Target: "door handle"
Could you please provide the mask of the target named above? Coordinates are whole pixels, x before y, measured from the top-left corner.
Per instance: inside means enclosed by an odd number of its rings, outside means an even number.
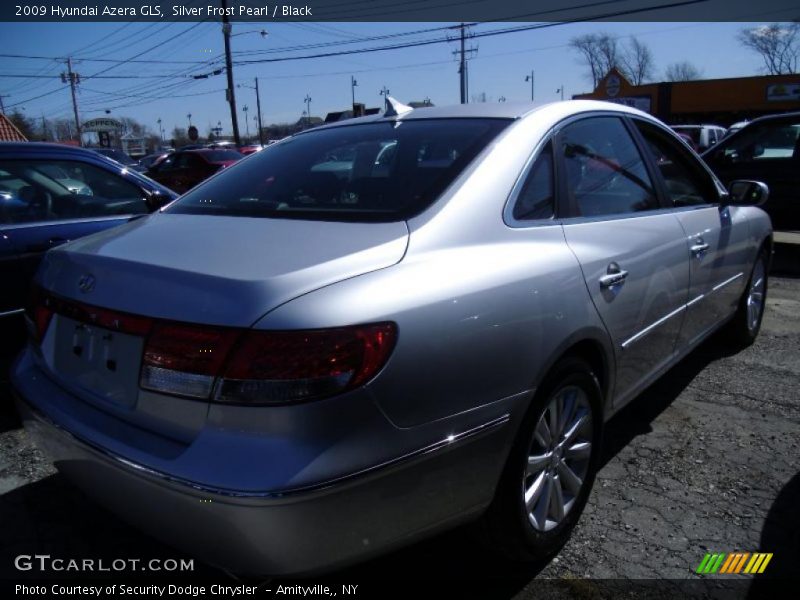
[[[703,238],[697,238],[694,245],[690,247],[691,252],[696,255],[700,255],[709,249],[709,244],[704,242]]]
[[[628,275],[628,271],[622,270],[617,263],[613,262],[608,265],[607,274],[599,278],[600,287],[609,288],[614,286],[623,284]]]

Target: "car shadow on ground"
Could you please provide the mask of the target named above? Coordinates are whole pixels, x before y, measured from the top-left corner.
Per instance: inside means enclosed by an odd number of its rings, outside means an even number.
[[[774,554],[764,573],[756,577],[751,588],[750,598],[765,597],[760,595],[761,585],[764,580],[779,578],[784,579],[797,579],[800,562],[800,473],[797,473],[781,490],[769,510],[764,523],[758,551]]]
[[[723,358],[737,354],[742,348],[729,343],[725,336],[723,330],[711,336],[682,360],[665,373],[654,383],[611,418],[606,425],[603,434],[603,452],[601,456],[601,469],[636,437],[652,432],[651,423],[674,402],[696,377],[710,364]]]

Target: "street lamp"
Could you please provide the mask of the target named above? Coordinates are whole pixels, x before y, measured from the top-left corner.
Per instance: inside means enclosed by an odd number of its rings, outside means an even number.
[[[164,134],[162,124],[162,119],[158,117],[157,122],[159,128],[160,138],[163,145],[164,139]]]
[[[311,96],[307,94],[304,99],[304,103],[306,104],[306,119],[307,125],[310,125],[310,119],[311,115],[310,110],[310,104],[312,100]]]
[[[189,114],[188,112],[187,117],[189,125],[190,129],[192,125],[191,118],[192,116],[190,112]]]
[[[268,32],[264,29],[260,29],[262,30],[251,30],[238,33],[234,34],[231,34],[230,37],[234,37],[242,35],[255,33],[259,34],[262,38],[266,38],[268,36]]]
[[[556,90],[556,93],[560,93],[562,102],[564,99],[564,85],[562,84],[559,89]]]
[[[253,87],[243,84],[237,84],[237,87],[245,87],[250,89],[254,89],[256,93],[257,107],[257,111],[258,131],[259,143],[263,146],[264,143],[263,138],[262,126],[261,117],[261,109],[259,87],[258,77],[254,78],[255,82],[255,86]]]
[[[351,75],[351,81],[352,103],[353,111],[355,114],[355,89],[358,85],[358,83],[356,79]]]
[[[242,109],[244,113],[244,118],[246,126],[246,139],[249,139],[249,122],[247,118],[248,106],[244,105]]]
[[[534,74],[535,74],[534,70],[532,70],[530,75],[526,76],[525,79],[526,82],[529,81],[531,82],[531,100],[533,103],[534,99]]]

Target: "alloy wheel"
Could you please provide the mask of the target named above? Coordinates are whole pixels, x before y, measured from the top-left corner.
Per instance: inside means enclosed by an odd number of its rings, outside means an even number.
[[[549,531],[561,523],[572,508],[582,489],[589,469],[593,439],[592,411],[585,391],[578,386],[570,385],[558,389],[541,415],[534,430],[523,479],[522,491],[526,514],[532,527],[539,532]]]

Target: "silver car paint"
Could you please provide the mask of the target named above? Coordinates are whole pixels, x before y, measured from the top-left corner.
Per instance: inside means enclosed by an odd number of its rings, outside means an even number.
[[[109,233],[85,238],[48,255],[38,281],[61,295],[88,302],[77,290],[77,279],[89,270],[99,281],[90,301],[114,309],[185,321],[275,329],[330,327],[390,319],[398,323],[398,343],[386,367],[366,387],[323,401],[280,407],[240,407],[180,399],[139,390],[134,408],[93,396],[55,368],[48,354],[55,328],[50,328],[41,353],[28,349],[15,366],[14,383],[27,424],[42,435],[61,468],[106,505],[136,521],[142,527],[213,562],[233,568],[283,574],[328,567],[383,551],[479,512],[490,501],[512,439],[539,382],[558,358],[579,342],[602,354],[606,417],[611,415],[691,349],[683,332],[684,313],[704,310],[705,293],[735,271],[744,274],[721,289],[738,299],[759,248],[770,234],[769,220],[759,209],[731,207],[725,247],[701,266],[690,266],[692,236],[714,227],[713,209],[669,210],[618,219],[571,219],[509,227],[502,216],[519,178],[543,138],[576,113],[616,112],[658,122],[632,109],[579,100],[516,113],[511,106],[479,106],[413,111],[402,119],[460,115],[518,117],[428,209],[405,224],[357,224],[155,215]],[[633,274],[612,299],[599,292],[595,282],[614,258]],[[691,289],[704,297],[691,305],[690,274],[719,264],[724,270]],[[732,314],[733,302],[721,296],[715,328]],[[700,325],[688,337],[696,343],[711,330]],[[164,511],[141,507],[141,499],[148,494]],[[198,509],[197,496],[214,498],[214,504]]]

